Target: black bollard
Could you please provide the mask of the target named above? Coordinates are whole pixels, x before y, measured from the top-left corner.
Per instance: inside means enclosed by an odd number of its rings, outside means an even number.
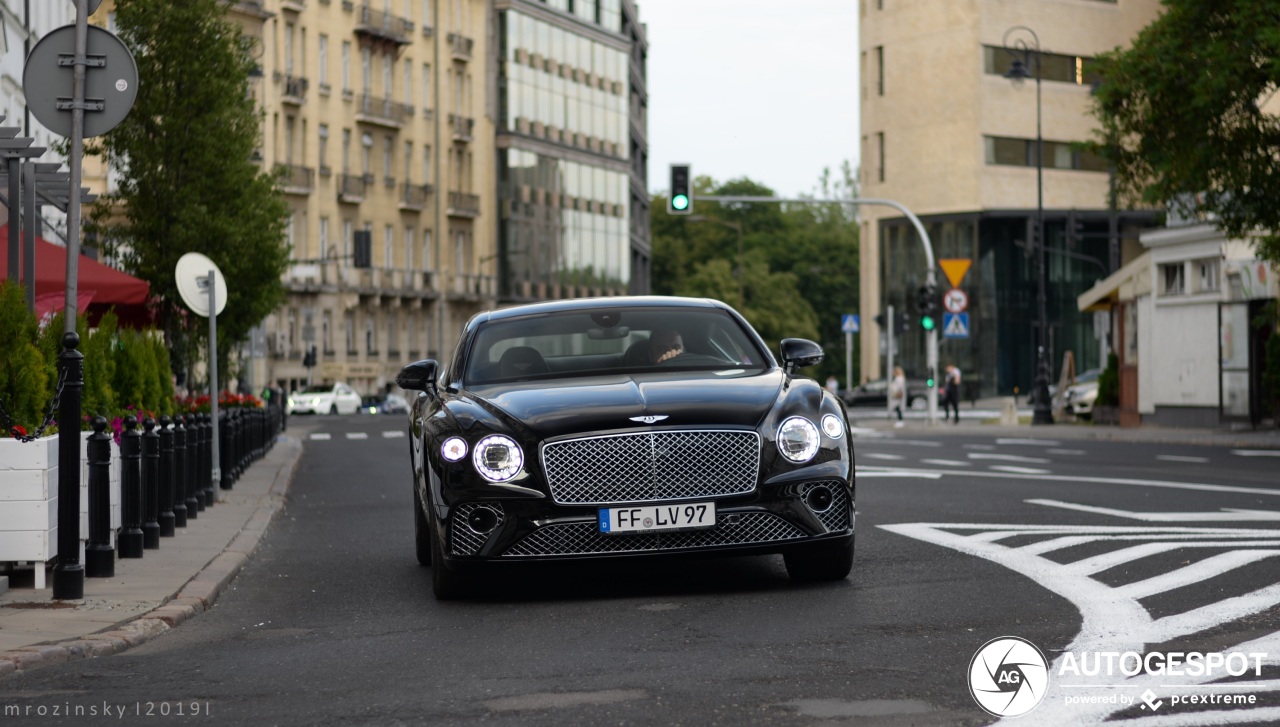
[[[57,515],[58,533],[57,537],[58,561],[53,570],[52,587],[52,598],[56,600],[83,599],[85,570],[79,560],[80,546],[80,455],[81,437],[79,429],[83,383],[83,355],[76,350],[80,340],[75,332],[66,332],[62,339],[63,350],[59,355],[58,366],[63,388],[59,401],[58,421],[68,424],[59,431],[58,511]]]
[[[205,506],[212,506],[216,501],[215,490],[212,475],[212,437],[213,427],[211,414],[205,413],[201,415],[202,427],[202,472],[201,481],[203,485]]]
[[[173,537],[175,533],[175,514],[173,510],[174,490],[174,453],[172,423],[170,416],[164,415],[160,419],[160,429],[158,435],[160,446],[158,493],[157,501],[159,513],[157,519],[161,537]]]
[[[198,455],[197,430],[195,423],[196,415],[191,413],[185,417],[186,440],[185,477],[185,503],[188,521],[196,519],[201,508],[200,503],[196,497],[196,459]]]
[[[174,420],[173,437],[174,449],[173,472],[173,509],[176,527],[186,527],[193,513],[189,513],[186,504],[186,432],[183,415],[175,415]]]
[[[141,457],[141,436],[137,430],[137,420],[133,415],[124,418],[124,431],[121,436],[120,446],[121,454],[121,469],[122,531],[118,538],[119,558],[143,558],[142,508]]]
[[[195,413],[188,416],[188,445],[191,464],[191,476],[188,506],[189,511],[200,512],[206,510],[206,505],[203,495],[203,439],[202,414]]]
[[[158,490],[160,458],[159,447],[159,435],[155,432],[156,422],[153,418],[147,417],[143,424],[145,432],[141,435],[142,445],[142,501],[143,521],[142,528],[144,549],[159,549],[160,540]]]
[[[89,476],[88,487],[88,543],[85,548],[85,565],[84,572],[86,577],[114,577],[115,554],[111,542],[110,481],[110,436],[105,433],[107,422],[104,417],[98,416],[91,421],[94,432],[88,439],[87,449]]]
[[[234,483],[231,477],[230,464],[230,451],[231,447],[230,436],[230,417],[226,411],[221,411],[219,417],[219,421],[214,424],[219,427],[219,456],[220,480],[219,485],[220,489],[227,490],[231,489]]]

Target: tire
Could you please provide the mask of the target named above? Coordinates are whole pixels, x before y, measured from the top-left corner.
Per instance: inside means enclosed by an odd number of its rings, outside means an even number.
[[[336,404],[332,404],[328,412],[331,416],[339,414]]]
[[[433,593],[437,600],[455,600],[466,596],[469,590],[467,580],[463,575],[446,567],[440,548],[440,538],[435,536],[435,518],[430,518],[430,532],[428,536],[430,548]]]
[[[430,540],[430,531],[426,516],[423,511],[421,499],[415,483],[413,496],[415,549],[417,559],[420,565],[429,567],[432,562],[432,550]]]
[[[847,543],[831,544],[789,551],[784,554],[784,561],[790,579],[797,582],[817,582],[838,581],[847,578],[851,571],[854,557],[854,542],[851,538]]]

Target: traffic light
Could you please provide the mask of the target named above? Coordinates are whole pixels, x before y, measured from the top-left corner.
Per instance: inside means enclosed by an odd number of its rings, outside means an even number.
[[[938,301],[937,290],[934,285],[925,285],[918,288],[917,307],[920,317],[920,324],[922,329],[927,332],[934,330],[937,324],[937,318]]]
[[[1084,219],[1072,211],[1068,213],[1067,224],[1067,237],[1070,244],[1077,244],[1083,242],[1085,233],[1084,230]]]
[[[883,330],[886,325],[886,314],[882,312],[878,314],[874,317],[876,324]]]
[[[926,369],[925,379],[926,387],[929,388],[933,388],[935,385],[935,380],[934,369],[930,367]]]
[[[312,368],[316,366],[317,360],[317,350],[315,345],[311,345],[304,354],[302,365],[306,368]]]
[[[910,314],[906,311],[900,311],[897,331],[900,333],[905,333],[910,330],[911,320]]]
[[[670,169],[670,195],[668,201],[668,213],[675,215],[689,215],[692,210],[692,198],[690,164],[671,164]]]

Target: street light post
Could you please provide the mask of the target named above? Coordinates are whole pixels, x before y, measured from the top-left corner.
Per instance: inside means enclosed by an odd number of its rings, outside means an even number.
[[[1034,54],[1034,76],[1036,87],[1036,159],[1037,181],[1037,209],[1036,226],[1038,331],[1036,369],[1034,388],[1036,399],[1032,423],[1041,425],[1054,423],[1049,398],[1049,382],[1050,374],[1047,349],[1048,329],[1046,280],[1046,245],[1044,225],[1042,109],[1041,90],[1041,48],[1037,33],[1025,26],[1014,26],[1004,33],[1004,49],[1013,57],[1011,69],[1004,75],[1016,84],[1030,77],[1031,73],[1028,69]],[[1033,44],[1020,37],[1010,43],[1010,36],[1019,33],[1029,35]]]

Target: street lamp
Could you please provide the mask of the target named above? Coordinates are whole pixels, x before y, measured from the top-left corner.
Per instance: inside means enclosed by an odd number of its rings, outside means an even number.
[[[1014,26],[1004,33],[1004,48],[1013,58],[1011,66],[1005,77],[1018,84],[1034,75],[1036,86],[1036,138],[1037,208],[1036,226],[1038,330],[1036,372],[1034,383],[1035,402],[1032,424],[1053,424],[1053,419],[1048,390],[1050,374],[1047,350],[1048,323],[1046,293],[1046,254],[1043,193],[1043,151],[1041,85],[1041,46],[1036,32],[1025,26]],[[1024,37],[1017,37],[1010,41],[1015,34],[1030,37],[1031,43]],[[1034,60],[1034,71],[1027,70]]]
[[[703,215],[690,215],[686,218],[690,221],[703,222],[714,222],[723,226],[737,231],[738,238],[738,265],[737,276],[739,284],[739,305],[745,305],[745,274],[743,248],[743,226],[741,221],[727,221]]]

